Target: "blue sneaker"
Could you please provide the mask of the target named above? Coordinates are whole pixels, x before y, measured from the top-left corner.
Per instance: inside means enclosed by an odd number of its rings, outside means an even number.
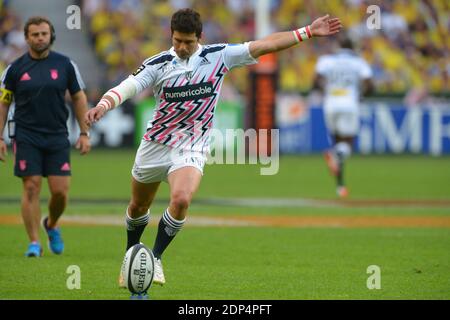
[[[42,225],[46,232],[48,236],[48,246],[51,251],[55,254],[60,254],[63,252],[64,248],[64,243],[61,236],[61,232],[59,227],[51,229],[47,227],[47,225],[48,217],[45,217],[42,221]]]
[[[42,249],[40,244],[38,243],[32,242],[34,243],[30,243],[27,250],[25,254],[26,257],[41,257],[42,255]]]

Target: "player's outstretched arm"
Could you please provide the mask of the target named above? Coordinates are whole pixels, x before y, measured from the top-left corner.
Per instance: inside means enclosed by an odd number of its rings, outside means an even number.
[[[314,20],[312,24],[302,28],[292,31],[274,33],[262,39],[250,42],[249,46],[252,57],[257,58],[262,55],[287,49],[307,39],[314,37],[318,37],[334,35],[340,31],[342,27],[341,21],[337,18],[330,18],[328,14]]]
[[[98,121],[104,116],[108,109],[104,106],[104,104],[99,102],[95,107],[87,111],[84,118],[86,125],[90,127],[92,124]],[[101,102],[105,100],[109,100],[108,96],[104,95],[101,100]],[[112,103],[114,102],[110,101],[111,105],[114,104]]]
[[[88,111],[85,115],[85,123],[89,126],[98,121],[106,114],[106,112],[116,107],[122,103],[126,100],[134,96],[137,92],[136,86],[133,81],[129,77],[123,81],[117,86],[113,88],[106,92],[96,106]]]

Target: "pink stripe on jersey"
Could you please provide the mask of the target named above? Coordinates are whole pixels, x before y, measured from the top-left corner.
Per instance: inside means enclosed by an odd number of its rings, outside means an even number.
[[[200,76],[200,73],[197,73],[196,77],[191,81],[191,83],[195,84]]]
[[[166,101],[163,101],[159,106],[154,112],[153,121],[152,119],[152,124],[158,121],[164,117],[167,115],[162,113],[164,112],[160,112],[170,103]],[[166,82],[162,84],[162,87],[167,87],[171,86],[170,84],[171,80],[170,79],[166,81]],[[149,130],[144,136],[144,137],[146,140],[150,140],[148,137],[152,134],[151,130]],[[164,94],[163,91],[162,92],[159,98],[161,99],[159,100],[164,100]]]
[[[214,69],[210,75],[207,81],[209,82],[213,82],[213,86],[215,83],[215,78],[214,78],[216,74],[216,71],[218,67],[221,62],[220,60],[219,60],[214,68]]]
[[[186,116],[193,111],[193,110],[197,105],[194,104],[192,100],[188,102],[190,103],[184,106],[187,110],[171,121],[174,123],[180,124],[181,122],[184,126],[183,129],[189,132],[197,125],[200,125],[201,120],[197,121],[192,119],[197,119],[197,116],[203,112],[205,108],[202,106],[207,106],[212,97],[210,97],[205,99],[205,101],[197,111],[187,119],[185,119]],[[186,138],[184,133],[180,133],[178,136],[179,139],[174,139],[170,144],[173,148],[182,138]],[[189,138],[191,143],[195,137],[195,133]]]
[[[165,130],[161,132],[155,137],[157,141],[161,142],[166,139],[166,134],[170,134],[175,129],[169,125]],[[157,111],[157,117],[154,118],[155,122],[160,119],[162,115],[160,110],[166,107],[169,102],[165,101],[160,105]],[[174,107],[178,105],[178,103],[172,103],[167,110],[168,114],[163,116],[170,119],[173,115]],[[184,104],[184,107],[189,109],[183,112],[184,116],[191,112],[194,105],[192,105],[192,101],[187,101],[187,104]],[[182,86],[188,80],[183,76],[180,84],[174,86]],[[156,129],[154,130],[150,130],[146,133],[147,138],[151,135],[155,133]],[[162,87],[170,87],[170,79]],[[170,123],[176,123],[176,120],[172,119]],[[164,94],[162,93],[160,97],[164,100]],[[181,120],[181,115],[176,118]],[[198,76],[195,78],[198,79]]]
[[[180,91],[191,86],[204,84],[206,89],[209,82],[213,89],[210,95],[203,98],[194,97],[190,100],[171,102],[166,101],[164,90],[159,97],[161,103],[155,111],[155,115],[152,121],[152,126],[144,136],[144,140],[150,140],[165,144],[172,147],[184,147],[195,150],[202,151],[207,144],[209,137],[208,133],[211,129],[213,124],[212,120],[217,103],[224,76],[228,70],[219,58],[216,65],[205,74],[205,72],[196,72],[195,78],[191,81],[187,81],[186,77],[181,77],[180,82],[178,77],[166,81],[162,84],[162,88],[180,88]],[[203,79],[203,82],[198,80]]]

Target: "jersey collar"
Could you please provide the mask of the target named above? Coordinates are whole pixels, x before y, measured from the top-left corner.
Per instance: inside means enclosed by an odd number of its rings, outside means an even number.
[[[202,52],[203,46],[200,44],[198,44],[198,48],[192,55],[189,59],[191,61]],[[178,62],[179,60],[179,62],[187,60],[187,59],[182,60],[184,59],[179,58],[174,49],[174,47],[171,47],[169,51],[171,55],[173,55]]]

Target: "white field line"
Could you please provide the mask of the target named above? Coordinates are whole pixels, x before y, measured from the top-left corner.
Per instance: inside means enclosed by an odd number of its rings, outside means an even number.
[[[61,224],[86,225],[92,225],[115,226],[125,226],[125,218],[118,216],[108,216],[102,215],[94,216],[73,215],[69,215],[61,217]],[[242,221],[234,219],[210,217],[197,217],[193,216],[187,218],[186,223],[187,226],[256,226],[261,224],[251,221]],[[149,225],[157,225],[159,222],[159,215],[158,218],[152,217],[151,216]]]

